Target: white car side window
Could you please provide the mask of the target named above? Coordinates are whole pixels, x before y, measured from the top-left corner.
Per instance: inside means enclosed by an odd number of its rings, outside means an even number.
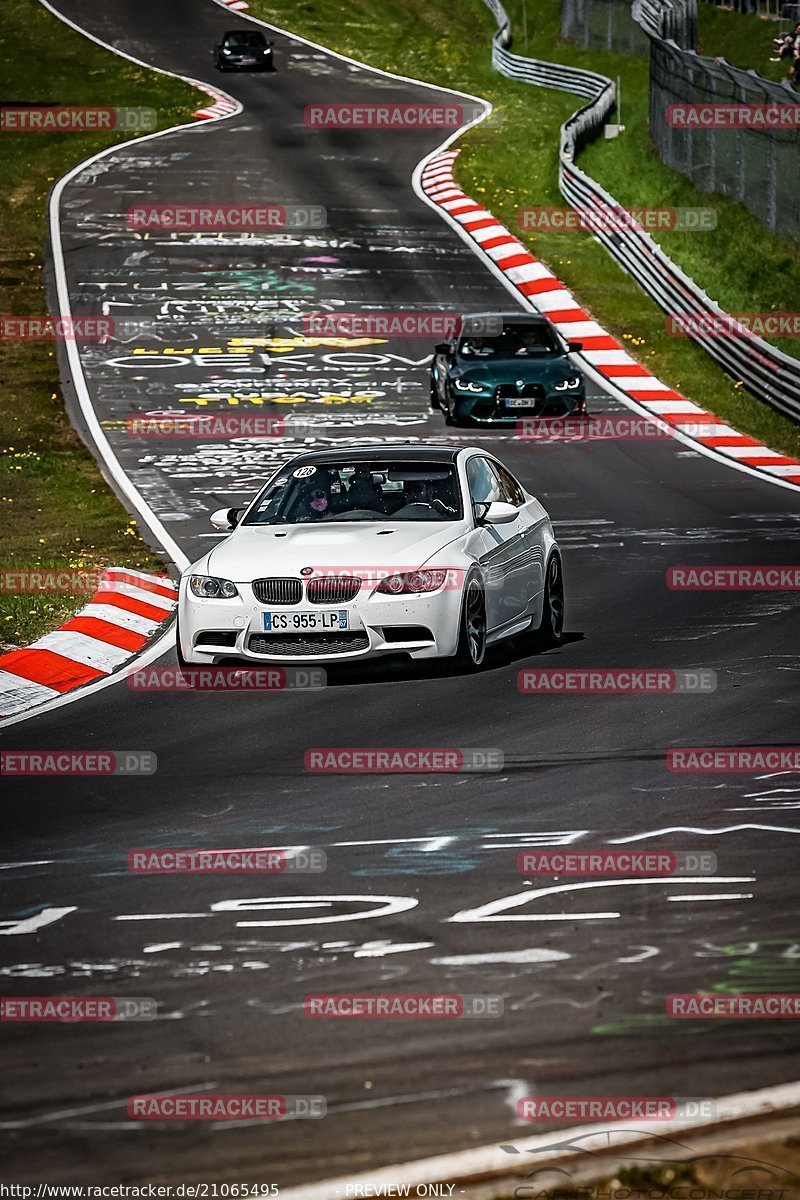
[[[473,503],[490,503],[502,499],[502,490],[500,481],[490,462],[482,457],[471,458],[467,466],[467,474],[471,498]]]

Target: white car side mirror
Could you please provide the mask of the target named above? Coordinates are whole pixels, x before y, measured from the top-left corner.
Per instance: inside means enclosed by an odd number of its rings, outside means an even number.
[[[214,529],[227,532],[231,531],[236,525],[238,521],[239,510],[231,509],[220,509],[211,514],[210,519],[210,523]]]
[[[505,502],[491,502],[488,506],[487,510],[482,520],[482,524],[496,525],[500,525],[512,522],[518,517],[518,510],[515,506]]]

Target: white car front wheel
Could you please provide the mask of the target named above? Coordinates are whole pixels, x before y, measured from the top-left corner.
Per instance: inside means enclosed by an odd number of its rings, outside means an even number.
[[[458,669],[466,671],[477,671],[485,659],[487,627],[485,599],[482,584],[477,576],[472,576],[466,583],[462,603],[458,647],[455,658]]]

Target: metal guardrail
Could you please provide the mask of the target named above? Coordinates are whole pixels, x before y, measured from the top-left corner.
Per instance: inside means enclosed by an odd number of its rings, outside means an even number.
[[[610,79],[600,74],[511,53],[511,22],[501,0],[483,0],[497,20],[497,30],[492,40],[492,65],[505,76],[540,86],[571,92],[588,100],[562,125],[559,161],[559,187],[564,198],[591,221],[593,235],[664,311],[672,315],[689,313],[699,321],[733,321],[638,225],[609,229],[608,212],[619,212],[622,206],[601,186],[577,166],[575,159],[581,148],[599,133],[615,105],[615,86]],[[800,362],[743,329],[742,336],[709,337],[697,332],[688,334],[730,375],[761,401],[795,420],[800,420]],[[659,0],[646,0],[652,10],[657,11]]]

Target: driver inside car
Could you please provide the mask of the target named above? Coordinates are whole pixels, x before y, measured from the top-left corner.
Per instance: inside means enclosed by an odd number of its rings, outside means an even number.
[[[430,500],[427,481],[419,480],[406,480],[403,484],[403,497],[405,505],[417,504],[419,503],[430,504]]]
[[[462,348],[463,355],[478,357],[489,357],[492,353],[493,347],[491,341],[484,338],[476,337],[464,341]]]
[[[327,489],[318,486],[311,489],[305,494],[300,511],[296,518],[296,522],[310,522],[322,520],[328,515],[330,508],[330,497]]]

